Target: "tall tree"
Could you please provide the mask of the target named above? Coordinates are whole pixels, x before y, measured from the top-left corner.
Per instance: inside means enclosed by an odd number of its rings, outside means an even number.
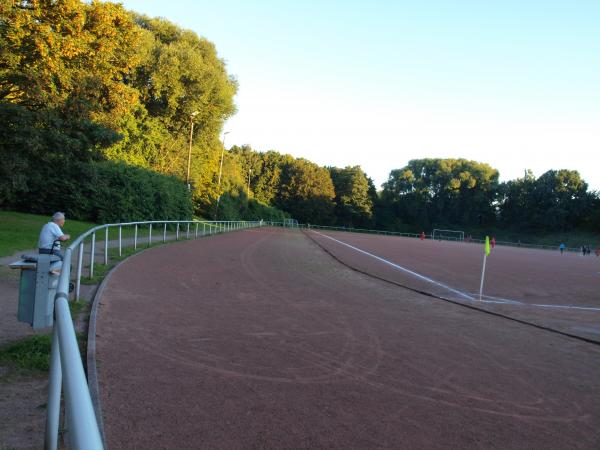
[[[408,165],[401,169],[391,170],[388,181],[383,185],[382,199],[388,207],[393,210],[393,214],[399,221],[421,227],[468,225],[484,225],[492,223],[495,219],[493,203],[497,193],[499,172],[486,164],[462,159],[419,159],[409,161]]]
[[[334,202],[335,194],[333,184],[328,170],[305,159],[299,158],[287,162],[282,166],[281,183],[281,188],[275,200],[275,205],[300,221],[304,222],[321,224],[331,223],[334,216]]]
[[[109,126],[114,125],[114,118],[131,110],[137,104],[137,91],[125,82],[138,62],[136,48],[139,36],[139,30],[126,10],[120,4],[95,2],[87,4],[77,0],[5,0],[0,3],[0,101],[20,105],[34,110],[51,109],[62,111],[75,119],[91,119]]]
[[[329,169],[335,192],[335,210],[336,220],[338,224],[351,227],[367,227],[372,225],[373,209],[372,189],[369,183],[369,179],[359,166],[347,167],[343,168],[331,167]]]
[[[523,178],[506,182],[502,187],[502,195],[499,208],[502,222],[507,227],[533,231],[567,231],[586,223],[589,219],[594,201],[594,194],[587,191],[587,185],[576,170],[549,170],[536,179],[529,170]]]

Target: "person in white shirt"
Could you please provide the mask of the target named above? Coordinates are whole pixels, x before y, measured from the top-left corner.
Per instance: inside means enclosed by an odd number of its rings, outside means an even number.
[[[41,230],[38,243],[39,253],[42,254],[53,254],[59,256],[62,260],[63,256],[60,250],[60,242],[70,239],[70,235],[63,233],[61,229],[64,225],[65,221],[65,215],[61,212],[56,212],[52,217],[52,221],[45,224]]]

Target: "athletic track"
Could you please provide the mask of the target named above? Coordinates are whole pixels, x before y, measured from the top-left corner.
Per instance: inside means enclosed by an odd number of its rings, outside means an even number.
[[[221,449],[302,448],[395,448],[418,449],[453,448],[600,448],[600,346],[417,293],[361,273],[344,265],[369,266],[366,255],[328,248],[342,263],[323,250],[323,235],[267,228],[231,233],[151,249],[127,259],[111,275],[100,297],[96,333],[96,360],[105,437],[108,449],[191,448]]]

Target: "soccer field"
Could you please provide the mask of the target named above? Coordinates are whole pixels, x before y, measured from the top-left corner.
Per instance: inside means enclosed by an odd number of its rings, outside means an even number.
[[[478,301],[484,251],[482,244],[414,239],[410,238],[337,232],[312,231],[307,234],[318,244],[343,263],[359,271],[426,293],[564,332],[600,341],[600,258],[569,253],[561,254],[557,251],[540,250],[499,246],[495,247],[487,259],[482,301]]]

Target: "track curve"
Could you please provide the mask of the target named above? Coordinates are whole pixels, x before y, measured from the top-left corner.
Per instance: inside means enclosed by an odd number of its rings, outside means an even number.
[[[260,228],[151,249],[124,262],[112,275],[100,299],[97,323],[96,356],[106,438],[109,448],[472,448],[486,447],[519,448],[597,448],[600,441],[600,407],[594,395],[600,392],[600,351],[593,346],[439,302],[357,273],[335,262],[300,232]]]

